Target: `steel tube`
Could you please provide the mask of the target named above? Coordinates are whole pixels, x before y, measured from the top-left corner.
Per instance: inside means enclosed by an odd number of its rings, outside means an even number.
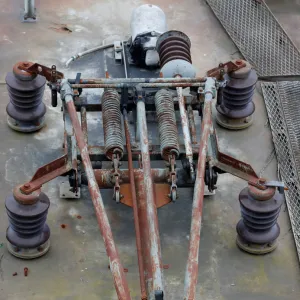
[[[97,219],[104,242],[107,254],[109,258],[110,267],[114,280],[115,288],[119,299],[131,299],[131,298],[123,267],[120,261],[119,255],[114,241],[111,229],[100,192],[92,167],[86,143],[85,142],[83,133],[80,126],[72,96],[71,97],[70,93],[65,96],[66,105],[73,126],[78,147],[80,151],[83,165],[88,179],[88,186],[96,214]]]
[[[35,16],[35,0],[24,0],[24,13],[27,18],[33,18],[34,20]]]
[[[187,107],[187,111],[189,124],[189,128],[191,135],[192,139],[192,143],[195,144],[197,143],[197,141],[196,128],[195,123],[193,110],[191,105],[188,105]]]
[[[144,268],[143,264],[142,253],[141,236],[139,222],[138,208],[137,204],[136,191],[134,173],[132,155],[131,150],[131,146],[129,126],[127,113],[125,108],[123,112],[124,122],[124,127],[125,131],[126,143],[128,155],[128,166],[130,179],[130,183],[132,199],[133,211],[134,217],[134,221],[136,236],[136,243],[138,260],[139,272],[140,281],[141,295],[142,300],[146,300],[147,299],[145,283],[144,276]]]
[[[198,259],[199,253],[200,237],[204,191],[205,184],[204,179],[206,163],[206,159],[208,144],[208,138],[212,128],[212,107],[213,89],[215,85],[215,81],[211,78],[207,79],[205,91],[205,100],[203,114],[203,119],[201,129],[201,136],[199,148],[199,155],[197,167],[197,173],[193,197],[192,217],[190,233],[190,238],[188,259],[187,264],[185,277],[184,298],[186,300],[195,300],[195,293],[198,275]]]
[[[81,107],[81,112],[80,110],[81,118],[81,126],[84,137],[85,143],[88,144],[88,135],[87,120],[86,109],[85,107]]]
[[[193,179],[194,174],[193,159],[193,154],[191,136],[188,119],[187,112],[185,108],[185,100],[183,96],[183,94],[182,87],[177,87],[177,91],[179,107],[181,119],[182,128],[186,154],[186,158],[188,159],[190,166],[190,174]]]
[[[145,192],[147,206],[146,204],[147,223],[149,228],[150,255],[150,259],[153,278],[153,291],[163,291],[162,272],[161,254],[159,232],[158,227],[157,210],[154,197],[154,189],[153,182],[151,174],[151,168],[149,150],[149,146],[147,126],[145,104],[142,99],[138,99],[137,106],[137,117],[139,126],[140,138],[140,143],[142,160],[142,164],[144,175],[143,177]]]
[[[143,88],[163,88],[182,87],[202,87],[205,85],[202,83],[190,83],[182,82],[176,83],[139,83],[139,86]],[[103,83],[99,84],[71,84],[72,89],[87,88],[123,88],[125,85],[125,83],[110,83],[112,84],[106,83]],[[127,82],[126,87],[133,87],[137,84],[135,83],[128,83]]]
[[[186,78],[181,77],[179,78],[98,78],[82,79],[80,80],[80,84],[107,84],[126,83],[203,83],[206,81],[206,77]],[[75,79],[68,79],[69,84],[75,84]]]

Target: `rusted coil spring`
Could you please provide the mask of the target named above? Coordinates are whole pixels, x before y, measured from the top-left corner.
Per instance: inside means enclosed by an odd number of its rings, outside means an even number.
[[[177,128],[176,123],[175,113],[173,101],[171,93],[168,90],[162,89],[155,94],[155,102],[157,118],[158,123],[158,127],[160,142],[161,154],[163,158],[168,161],[169,159],[169,155],[174,154],[177,158],[179,154],[179,145]]]
[[[106,89],[105,90],[102,96],[102,106],[103,124],[104,136],[105,148],[106,156],[112,161],[114,154],[118,154],[120,159],[122,157],[124,149],[124,142],[122,130],[121,120],[120,101],[120,97],[116,89]]]

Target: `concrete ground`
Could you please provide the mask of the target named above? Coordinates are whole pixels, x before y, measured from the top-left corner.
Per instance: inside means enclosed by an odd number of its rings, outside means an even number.
[[[70,201],[59,199],[58,185],[64,178],[57,178],[44,186],[43,190],[52,201],[47,221],[51,229],[51,248],[48,254],[38,260],[26,261],[14,258],[7,251],[5,233],[8,222],[4,206],[5,196],[9,194],[14,186],[29,179],[38,167],[62,155],[63,129],[60,107],[51,108],[48,90],[45,94],[45,102],[48,108],[47,117],[47,126],[38,133],[26,135],[11,131],[6,124],[6,106],[9,100],[5,85],[1,84],[0,122],[0,183],[2,202],[0,209],[0,299],[63,300],[72,299],[117,299],[110,272],[107,267],[108,262],[88,191],[84,187],[81,199]],[[252,256],[239,251],[235,244],[235,227],[240,217],[238,195],[246,183],[230,175],[220,175],[216,195],[205,198],[199,262],[199,276],[196,299],[211,300],[243,300],[273,299],[288,300],[300,298],[299,267],[287,211],[285,204],[279,218],[281,229],[278,248],[273,253],[263,256]],[[85,49],[129,35],[129,22],[132,9],[148,1],[132,0],[91,0],[37,1],[38,22],[34,24],[19,23],[23,0],[1,0],[0,5],[0,81],[4,81],[5,75],[17,61],[24,60],[34,61],[50,66],[54,64],[69,77],[81,70],[84,77],[97,76],[97,55],[74,63],[70,69],[65,69],[64,64],[70,56]],[[193,62],[199,75],[220,63],[240,56],[238,51],[204,1],[194,0],[181,1],[177,0],[167,1],[149,1],[158,5],[166,12],[169,28],[183,31],[191,37]],[[182,299],[184,275],[189,235],[192,197],[192,189],[181,189],[179,201],[158,210],[161,236],[163,263],[170,266],[164,271],[166,299]],[[273,150],[271,134],[262,97],[258,88],[254,98],[256,108],[254,125],[244,131],[232,132],[217,127],[221,150],[251,164],[259,173],[268,161]],[[128,269],[127,277],[133,299],[139,299],[139,286],[132,210],[127,207],[115,204],[111,199],[111,191],[104,191],[103,196],[108,214],[124,267]],[[278,18],[299,47],[299,1],[267,1]],[[262,173],[265,178],[277,179],[277,163],[275,157]],[[95,115],[88,120],[94,136],[101,127]],[[29,267],[29,277],[23,277],[23,267]],[[71,34],[62,29],[64,23],[72,30]],[[68,226],[64,229],[60,228],[62,223]],[[78,213],[83,218],[77,219]],[[18,275],[13,277],[15,271]]]

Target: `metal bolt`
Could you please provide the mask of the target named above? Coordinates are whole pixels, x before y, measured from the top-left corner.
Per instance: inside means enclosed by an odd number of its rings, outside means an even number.
[[[26,189],[28,189],[32,186],[28,183],[25,183],[23,187]]]
[[[24,269],[24,276],[27,277],[28,275],[28,270],[29,270],[26,266]]]

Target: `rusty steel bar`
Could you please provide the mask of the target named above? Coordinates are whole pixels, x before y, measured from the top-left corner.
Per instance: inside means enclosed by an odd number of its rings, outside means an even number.
[[[85,143],[88,144],[88,135],[87,118],[86,109],[85,107],[81,107],[80,116],[81,114],[81,127],[84,137]]]
[[[138,83],[138,85],[142,87],[143,88],[163,88],[182,87],[204,87],[204,83],[200,82],[201,83],[193,83],[182,82],[178,83]],[[118,88],[129,87],[133,87],[137,84],[136,83],[113,83],[111,84],[104,83],[100,84],[71,84],[72,89],[87,88]]]
[[[163,291],[162,272],[161,254],[159,232],[158,225],[157,210],[154,197],[154,189],[153,182],[151,174],[151,168],[149,150],[148,132],[147,129],[146,113],[144,99],[138,98],[137,105],[137,117],[139,126],[140,138],[140,142],[142,161],[144,186],[145,188],[146,204],[147,224],[149,228],[150,248],[150,259],[153,278],[153,292],[158,291]]]
[[[179,107],[181,119],[182,128],[186,154],[186,158],[188,159],[190,166],[190,174],[192,178],[195,176],[193,164],[193,152],[192,147],[191,134],[189,128],[189,124],[187,114],[187,112],[185,108],[185,99],[184,99],[182,87],[177,87],[177,91]],[[180,78],[180,74],[175,77]]]
[[[179,78],[100,78],[82,79],[80,80],[80,84],[107,84],[126,83],[197,83],[204,82],[206,81],[206,77],[186,78],[181,77]],[[75,79],[68,79],[69,84],[75,84]]]
[[[187,108],[188,118],[189,124],[189,128],[191,135],[193,145],[194,144],[198,143],[197,142],[196,128],[195,123],[193,110],[191,105],[188,105]]]
[[[136,195],[136,191],[134,173],[132,155],[131,150],[131,146],[129,126],[127,112],[124,108],[123,112],[125,133],[128,156],[128,167],[130,179],[130,184],[132,199],[134,219],[135,230],[136,234],[136,243],[138,260],[139,272],[140,281],[141,295],[142,300],[146,300],[147,298],[145,283],[144,276],[144,268],[142,256],[141,234],[140,232],[139,219],[137,202]]]
[[[104,242],[107,254],[109,258],[110,267],[114,280],[115,289],[119,298],[126,300],[131,298],[123,267],[120,261],[119,255],[114,241],[113,236],[101,195],[92,167],[88,151],[80,125],[73,100],[72,93],[69,84],[65,82],[62,88],[62,96],[65,100],[67,109],[69,113],[72,125],[73,126],[78,147],[80,151],[83,165],[88,179],[88,186],[96,214],[97,219]]]
[[[201,129],[201,136],[199,148],[199,154],[196,179],[193,196],[192,219],[191,223],[190,236],[189,251],[185,277],[184,300],[195,300],[195,293],[198,275],[198,262],[200,239],[201,224],[205,182],[204,181],[208,143],[208,138],[212,129],[212,108],[213,90],[215,86],[215,80],[208,77],[205,88],[205,100],[203,112],[203,119]]]

